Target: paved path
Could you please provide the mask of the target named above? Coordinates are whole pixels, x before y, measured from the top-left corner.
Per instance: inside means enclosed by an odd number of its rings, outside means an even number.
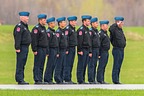
[[[54,84],[56,85],[0,85],[0,89],[8,89],[23,90],[77,90],[92,89],[103,89],[118,90],[144,90],[144,84],[123,84],[119,85],[109,84],[105,85],[99,84],[93,85],[89,84],[83,85],[76,85],[78,84],[72,85],[58,85]]]

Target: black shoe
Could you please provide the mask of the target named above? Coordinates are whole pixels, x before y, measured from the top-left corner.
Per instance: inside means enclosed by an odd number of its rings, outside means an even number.
[[[104,81],[101,81],[98,83],[103,84],[110,84]]]
[[[123,83],[117,82],[112,82],[115,84],[121,84]]]
[[[76,83],[72,81],[71,80],[72,84],[78,84]]]
[[[56,84],[65,84],[67,83],[61,82],[56,82]]]
[[[82,82],[78,82],[78,84],[88,84],[90,83]]]
[[[33,84],[39,85],[44,83],[40,81],[39,81],[38,81]]]
[[[93,82],[89,82],[89,84],[98,84],[100,83],[95,81]]]
[[[44,85],[49,83],[47,82],[42,82],[43,85],[44,83]]]
[[[77,84],[77,83],[70,81],[64,83],[68,84]]]
[[[49,84],[56,84],[53,82],[46,82]]]
[[[18,82],[18,85],[29,85],[29,83],[24,81],[20,81],[22,82]]]

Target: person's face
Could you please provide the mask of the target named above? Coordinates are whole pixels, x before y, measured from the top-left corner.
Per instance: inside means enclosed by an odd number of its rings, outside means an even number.
[[[45,24],[46,26],[46,20],[47,19],[43,18],[39,20],[40,24],[44,26]]]
[[[89,26],[90,24],[90,20],[88,19],[87,18],[84,22],[85,27],[86,26]]]
[[[55,22],[50,22],[48,25],[49,27],[54,28],[55,26]]]
[[[59,24],[60,27],[62,28],[66,27],[66,21],[61,21]]]
[[[119,28],[122,28],[124,24],[124,22],[122,21],[118,21],[117,24]]]
[[[106,31],[108,30],[108,24],[105,24],[101,25],[103,30]]]
[[[28,23],[29,19],[29,17],[27,16],[20,16],[20,20],[24,22],[24,23]]]
[[[71,24],[74,28],[76,26],[77,22],[76,20],[72,20],[74,21],[70,21],[70,26]]]
[[[98,22],[93,22],[92,25],[92,27],[97,28],[98,26]]]

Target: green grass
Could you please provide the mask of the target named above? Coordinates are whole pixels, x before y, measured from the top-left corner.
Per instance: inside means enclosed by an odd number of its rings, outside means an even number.
[[[133,32],[137,33],[141,35],[144,35],[143,31],[144,29],[143,27],[125,27],[124,30],[127,30],[129,32]]]
[[[92,89],[90,90],[50,90],[52,91],[46,90],[33,90],[29,91],[19,90],[1,90],[0,92],[1,96],[130,96],[128,95],[133,96],[142,96],[144,93],[144,91],[142,90],[103,90],[99,89],[95,90],[96,89]]]
[[[144,64],[143,66],[144,58],[143,60],[144,52],[144,41],[142,40],[135,40],[135,39],[137,35],[133,35],[133,37],[129,36],[128,32],[132,32],[134,34],[142,34],[142,30],[144,30],[144,28],[140,27],[127,27],[125,28],[124,28],[126,35],[127,39],[128,38],[127,42],[127,46],[125,50],[125,57],[122,68],[121,73],[121,80],[123,83],[132,84],[143,84],[144,75],[139,73],[141,73],[144,72],[143,68]],[[0,26],[0,48],[0,71],[1,69],[0,76],[1,76],[0,80],[0,84],[14,84],[16,83],[14,78],[15,70],[15,62],[16,62],[15,58],[16,56],[14,48],[13,35],[13,27],[15,26],[10,26],[6,25],[8,26]],[[32,68],[33,70],[33,54],[30,47],[29,57],[27,63],[25,70],[25,80],[31,83],[31,85],[34,81],[33,80]],[[112,64],[113,58],[110,49],[110,54],[109,61],[106,68],[105,79],[105,81],[112,83],[111,78]],[[76,82],[76,71],[77,59],[77,55],[76,57],[73,72],[73,76],[72,80]],[[32,26],[30,26],[30,29],[32,29]],[[87,77],[86,75],[86,79],[87,81]],[[134,31],[131,30],[133,29]],[[144,36],[144,33],[143,34]]]
[[[127,45],[125,51],[125,57],[121,71],[121,82],[125,84],[144,84],[144,74],[143,76],[144,70],[143,71],[144,66],[144,58],[143,60],[144,54],[144,40],[143,38],[144,34],[143,32],[144,28],[142,27],[125,27],[124,29],[127,39]],[[16,84],[14,77],[15,73],[15,61],[16,63],[15,57],[16,57],[13,40],[13,27],[15,26],[6,25],[4,26],[0,26],[0,84]],[[107,96],[105,95],[114,96],[126,96],[130,94],[136,96],[138,96],[144,94],[144,91],[125,91],[103,90],[95,89],[97,90],[77,90],[57,91],[41,91],[43,90],[35,91],[26,91],[6,90],[1,90],[0,92],[1,96],[9,96],[19,94],[21,94],[21,96],[32,96],[34,93],[34,96],[63,96],[80,96],[78,95],[85,96],[96,96],[94,95],[101,96]],[[33,78],[32,70],[33,68],[33,54],[30,47],[30,49],[29,56],[25,70],[25,80],[31,83],[32,84],[34,83]],[[110,49],[109,54],[110,54],[109,58],[109,61],[106,68],[105,77],[105,81],[112,83],[111,76],[112,68],[112,64],[113,58]],[[76,73],[77,59],[77,55],[76,57],[73,72],[73,76],[72,80],[76,82]],[[32,26],[29,28],[32,29]],[[87,77],[86,75],[86,79],[87,81]]]

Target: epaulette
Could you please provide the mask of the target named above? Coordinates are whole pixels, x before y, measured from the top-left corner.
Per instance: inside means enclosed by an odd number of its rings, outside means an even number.
[[[83,29],[83,26],[81,26],[80,29]]]
[[[17,26],[20,26],[21,24],[22,23],[18,23]]]
[[[37,28],[40,26],[38,25],[34,26]]]
[[[101,32],[102,31],[97,32],[100,34]]]
[[[69,29],[69,26],[67,26],[66,29]]]

